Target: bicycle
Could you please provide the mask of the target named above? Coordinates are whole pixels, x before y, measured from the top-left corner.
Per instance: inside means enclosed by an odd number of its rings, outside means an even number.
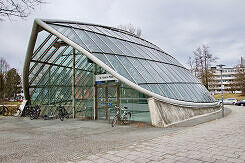
[[[69,114],[65,108],[65,107],[60,105],[60,106],[57,107],[58,112],[58,116],[61,121],[63,121],[65,117],[66,118],[68,119],[69,117],[69,115],[71,115],[71,113]]]
[[[31,120],[35,119],[39,119],[38,118],[40,114],[41,110],[39,106],[35,106],[31,108],[30,113],[30,118]]]
[[[131,113],[132,112],[128,111],[128,107],[126,106],[125,105],[124,109],[121,109],[123,112],[124,113],[120,116],[120,107],[116,106],[115,105],[116,111],[116,113],[114,117],[113,116],[112,125],[113,128],[116,124],[119,119],[124,125],[128,124],[131,117]]]
[[[25,106],[21,114],[22,117],[30,116],[30,115],[35,107],[36,106],[30,105],[26,105],[28,106]],[[18,110],[21,112],[21,111],[19,108]]]
[[[9,109],[4,105],[3,104],[0,110],[0,114],[4,115],[4,116],[8,115],[9,111]]]

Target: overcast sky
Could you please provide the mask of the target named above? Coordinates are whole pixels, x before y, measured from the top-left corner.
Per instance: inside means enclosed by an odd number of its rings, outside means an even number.
[[[46,0],[47,3],[36,9],[31,16],[24,20],[18,19],[11,21],[7,20],[0,23],[0,57],[4,57],[11,66],[17,68],[20,73],[22,69],[33,22],[35,18],[74,20],[84,22],[113,26],[121,24],[133,24],[141,28],[143,33],[142,37],[147,40],[155,44],[174,57],[185,65],[188,57],[193,55],[192,51],[203,44],[207,44],[210,48],[210,52],[215,56],[219,58],[217,64],[223,63],[231,67],[240,62],[240,57],[245,55],[245,0],[152,0],[68,0]]]

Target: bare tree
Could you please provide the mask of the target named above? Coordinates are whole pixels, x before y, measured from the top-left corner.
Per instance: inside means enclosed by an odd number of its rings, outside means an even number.
[[[9,66],[7,62],[4,58],[0,58],[0,100],[2,100],[4,98],[5,94],[5,90],[6,84],[5,80],[6,74],[9,69]]]
[[[198,78],[200,78],[202,82],[208,90],[209,84],[209,83],[212,79],[213,75],[213,73],[210,68],[212,63],[217,62],[215,61],[219,58],[213,56],[209,51],[209,47],[206,45],[201,45],[203,46],[199,47],[194,51],[193,50],[194,57],[195,58],[191,61],[188,62],[193,62],[194,66],[195,74]]]
[[[0,76],[0,103],[1,101],[4,97],[4,89],[5,85],[4,74],[1,73]]]
[[[9,66],[7,62],[4,58],[0,58],[0,74],[3,74],[7,72],[9,68]]]
[[[189,67],[190,67],[190,70],[193,74],[194,70],[194,59],[193,61],[192,57],[188,57],[188,58],[187,62],[186,62]]]
[[[138,27],[137,27],[132,24],[127,24],[125,25],[121,25],[115,26],[118,28],[129,32],[133,34],[134,34],[139,37],[142,35],[142,30]]]
[[[17,17],[24,18],[28,17],[30,14],[35,8],[43,3],[46,3],[42,0],[0,0],[0,20],[2,21],[6,19],[7,18]]]

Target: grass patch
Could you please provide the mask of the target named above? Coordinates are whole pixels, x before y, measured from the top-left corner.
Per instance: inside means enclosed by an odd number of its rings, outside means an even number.
[[[224,99],[229,98],[236,98],[239,102],[241,99],[245,99],[245,95],[239,94],[235,94],[229,93],[227,94],[228,93],[224,94]],[[221,98],[221,94],[218,94],[214,95],[214,98],[216,99]]]

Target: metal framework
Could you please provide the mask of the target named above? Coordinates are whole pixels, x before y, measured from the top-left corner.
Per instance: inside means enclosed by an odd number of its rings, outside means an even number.
[[[23,82],[25,98],[33,103],[52,104],[64,101],[70,101],[73,107],[73,118],[75,115],[75,105],[79,105],[80,100],[87,100],[91,105],[97,96],[95,88],[95,81],[94,76],[98,74],[97,69],[99,68],[103,69],[103,73],[110,73],[122,83],[134,90],[148,96],[170,104],[188,107],[215,107],[217,104],[214,99],[198,79],[193,76],[187,69],[174,58],[155,45],[126,31],[106,26],[84,23],[67,21],[51,20],[45,20],[35,19],[25,61],[23,73]]]

